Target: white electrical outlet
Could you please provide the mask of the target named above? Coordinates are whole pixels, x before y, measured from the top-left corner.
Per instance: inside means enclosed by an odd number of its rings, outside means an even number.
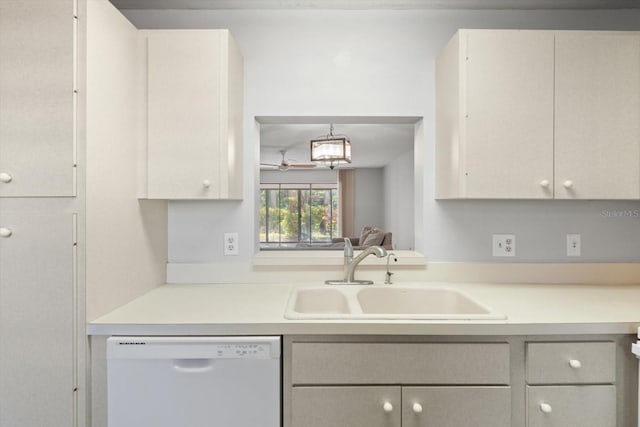
[[[239,240],[238,233],[224,233],[224,256],[232,256],[239,255],[238,238]]]
[[[566,234],[566,246],[567,256],[581,256],[581,234]]]
[[[492,253],[494,257],[511,257],[515,256],[516,244],[515,235],[505,234],[493,234],[493,240]]]

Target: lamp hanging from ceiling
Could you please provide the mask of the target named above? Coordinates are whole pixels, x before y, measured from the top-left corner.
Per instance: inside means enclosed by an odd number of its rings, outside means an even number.
[[[333,170],[337,165],[351,163],[351,144],[349,138],[343,135],[333,135],[333,124],[330,124],[330,134],[310,140],[311,148],[311,161],[323,164]]]

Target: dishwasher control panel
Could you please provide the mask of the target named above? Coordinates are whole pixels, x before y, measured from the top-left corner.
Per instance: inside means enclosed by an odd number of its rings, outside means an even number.
[[[112,337],[108,339],[107,352],[107,359],[128,358],[147,358],[156,359],[165,357],[180,358],[233,359],[266,359],[279,358],[281,353],[279,337],[182,337],[178,338],[164,337]]]
[[[215,356],[221,358],[241,358],[245,359],[262,358],[271,358],[271,346],[268,344],[245,344],[240,343],[236,344],[220,344],[216,345]]]

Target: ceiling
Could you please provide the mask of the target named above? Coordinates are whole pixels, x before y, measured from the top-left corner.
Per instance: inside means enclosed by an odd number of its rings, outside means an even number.
[[[402,154],[413,151],[414,139],[414,124],[372,124],[334,124],[334,135],[344,134],[350,139],[352,146],[352,163],[349,167],[362,168],[374,168],[383,167]],[[279,150],[286,150],[285,160],[296,163],[310,163],[310,140],[329,133],[330,124],[266,124],[262,123],[260,129],[260,163],[280,164],[282,158]]]
[[[640,8],[640,0],[110,0],[118,9],[636,9]]]

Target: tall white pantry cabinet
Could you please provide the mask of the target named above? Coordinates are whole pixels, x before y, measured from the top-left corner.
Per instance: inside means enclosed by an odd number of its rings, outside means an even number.
[[[0,0],[0,426],[70,427],[87,425],[87,353],[86,322],[164,282],[167,249],[166,201],[138,201],[136,160],[142,97],[135,95],[141,75],[131,71],[132,48],[137,53],[137,30],[106,0]]]
[[[73,1],[25,1],[1,0],[0,5],[0,202],[0,426],[73,425],[75,420],[79,383],[78,337],[80,330],[77,278],[77,222],[80,206],[77,196],[76,151],[77,40],[76,7]]]

